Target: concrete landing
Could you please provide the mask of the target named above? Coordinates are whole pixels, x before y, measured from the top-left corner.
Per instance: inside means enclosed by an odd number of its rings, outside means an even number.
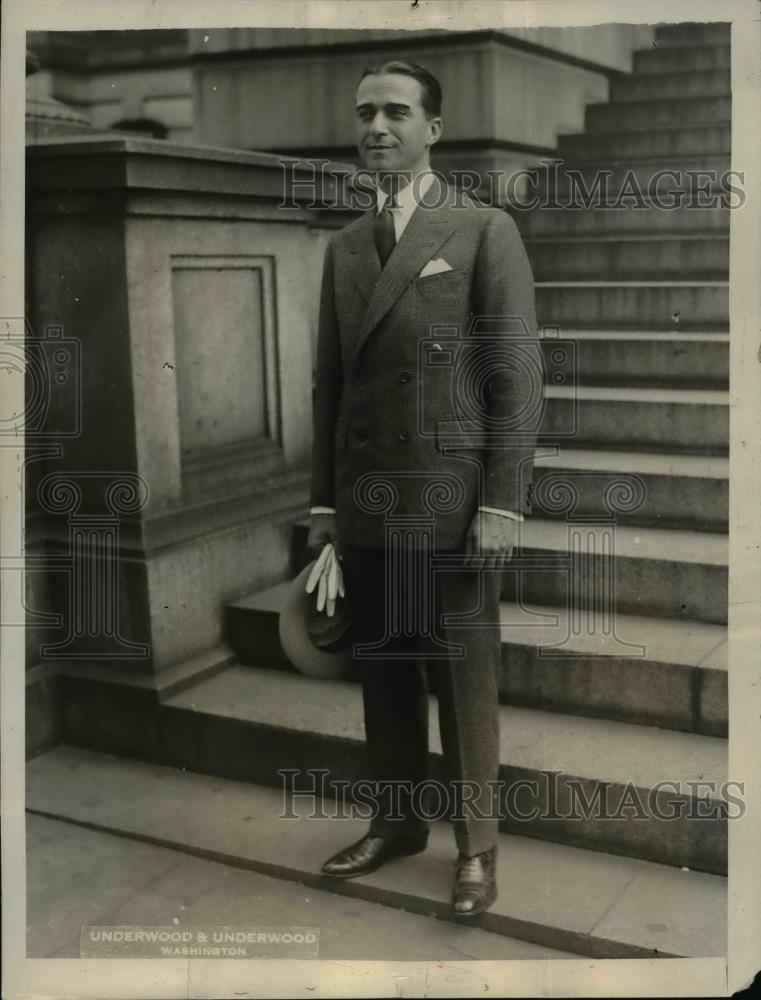
[[[253,927],[314,927],[319,935],[315,958],[363,961],[492,960],[579,958],[575,954],[538,946],[478,928],[442,921],[261,874],[191,856],[186,853],[32,814],[27,816],[27,955],[31,958],[79,958],[81,926],[105,926]]]
[[[323,859],[365,833],[366,820],[309,815],[323,804],[310,798],[283,800],[282,791],[103,755],[61,745],[27,765],[27,810],[120,834],[236,868],[235,913],[250,912],[261,920],[262,909],[247,911],[240,868],[352,899],[350,909],[360,902],[383,903],[400,922],[399,909],[452,921],[449,906],[455,846],[448,824],[434,823],[427,851],[417,856],[397,859],[365,878],[337,881],[318,874]],[[516,836],[500,835],[498,848],[500,896],[492,908],[467,926],[590,957],[715,957],[725,954],[726,882],[720,877]],[[127,914],[152,913],[154,922],[182,904],[190,887],[199,896],[193,907],[204,907],[204,883],[183,882],[181,869],[148,853],[145,864],[116,866],[124,885],[126,867],[140,874],[146,893],[146,910],[128,908],[115,878],[108,881],[114,896],[105,907],[127,921]],[[71,946],[71,936],[52,930],[45,946],[53,950]],[[226,905],[212,877],[210,913]],[[76,881],[76,872],[57,863],[58,878]],[[93,913],[75,909],[77,922],[90,921]],[[159,885],[165,887],[166,906],[160,900]],[[348,911],[333,911],[339,924]],[[78,899],[90,896],[82,884]],[[282,818],[283,811],[291,811],[295,818]],[[40,914],[38,901],[29,912]],[[307,891],[298,904],[306,906]]]

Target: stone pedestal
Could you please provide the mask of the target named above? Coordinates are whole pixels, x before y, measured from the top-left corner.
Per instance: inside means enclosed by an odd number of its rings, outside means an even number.
[[[28,289],[32,335],[28,353],[43,365],[41,383],[49,395],[42,431],[28,439],[27,532],[30,666],[41,661],[118,678],[162,675],[200,657],[210,666],[209,650],[224,649],[222,627],[224,603],[250,590],[284,578],[290,573],[291,524],[307,512],[312,400],[312,364],[323,253],[329,230],[349,222],[349,214],[322,209],[302,189],[289,209],[282,209],[283,170],[274,156],[182,147],[148,139],[99,138],[42,142],[29,150]],[[329,182],[342,185],[347,172],[338,166]],[[48,441],[48,457],[36,457],[35,446]],[[302,164],[295,177],[311,177],[309,164]]]

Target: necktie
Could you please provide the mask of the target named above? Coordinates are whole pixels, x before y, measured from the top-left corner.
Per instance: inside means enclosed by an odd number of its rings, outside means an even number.
[[[382,267],[384,266],[396,243],[393,215],[391,209],[396,207],[396,197],[392,195],[387,199],[381,212],[376,215],[374,226],[375,241]]]

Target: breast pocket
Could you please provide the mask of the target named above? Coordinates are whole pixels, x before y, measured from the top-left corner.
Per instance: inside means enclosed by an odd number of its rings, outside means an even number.
[[[440,272],[415,278],[415,287],[423,294],[441,292],[447,293],[449,290],[461,292],[467,277],[466,273],[460,270],[452,269],[452,270]]]
[[[417,277],[412,284],[414,295],[414,312],[416,324],[419,328],[441,323],[463,323],[470,310],[470,287],[467,273],[453,270],[423,277]]]

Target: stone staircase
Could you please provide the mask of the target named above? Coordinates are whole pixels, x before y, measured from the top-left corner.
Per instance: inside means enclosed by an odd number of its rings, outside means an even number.
[[[525,523],[519,551],[503,577],[501,696],[501,779],[537,781],[539,792],[520,799],[521,808],[559,806],[557,818],[522,821],[507,816],[500,831],[503,888],[497,907],[478,918],[484,929],[584,955],[618,957],[670,954],[707,957],[724,954],[727,820],[719,792],[706,798],[700,782],[722,783],[727,778],[728,258],[729,210],[723,206],[664,209],[646,205],[638,208],[541,209],[517,215],[534,268],[548,374],[546,417],[537,462],[535,516]],[[361,691],[355,679],[317,682],[294,673],[280,649],[276,622],[287,582],[232,602],[226,609],[227,639],[237,657],[197,682],[166,688],[152,726],[146,758],[199,821],[193,829],[156,814],[168,829],[162,841],[211,857],[213,837],[208,816],[223,809],[225,837],[240,810],[261,817],[247,842],[220,849],[227,861],[328,889],[317,873],[318,861],[352,838],[345,822],[320,827],[317,851],[301,824],[267,826],[281,786],[278,768],[328,768],[330,782],[363,777]],[[610,103],[588,106],[585,133],[559,140],[565,166],[547,182],[559,194],[568,189],[564,169],[609,170],[614,183],[631,170],[645,191],[655,171],[729,167],[729,30],[719,24],[657,28],[657,46],[635,54],[633,74],[612,81]],[[146,837],[139,816],[103,802],[122,787],[118,761],[93,755],[74,760],[38,757],[32,809]],[[444,862],[435,879],[424,855],[330,889],[448,919]],[[614,810],[627,794],[640,800],[619,819],[571,819],[564,814],[573,781],[589,799],[604,792]],[[102,787],[94,808],[51,804],[57,770],[67,766]],[[132,733],[109,740],[81,726],[79,743],[140,757]],[[587,626],[612,595],[616,628]],[[294,572],[305,563],[305,522],[294,529]],[[569,603],[569,565],[584,587],[581,613]],[[437,827],[436,858],[454,852],[452,834]],[[610,498],[626,476],[633,492],[620,498],[611,530]],[[441,749],[432,725],[431,775],[441,776]],[[688,814],[713,806],[714,819],[694,819]],[[572,484],[573,510],[564,501],[563,482]],[[577,530],[585,550],[579,575]],[[615,551],[613,578],[606,553]]]

